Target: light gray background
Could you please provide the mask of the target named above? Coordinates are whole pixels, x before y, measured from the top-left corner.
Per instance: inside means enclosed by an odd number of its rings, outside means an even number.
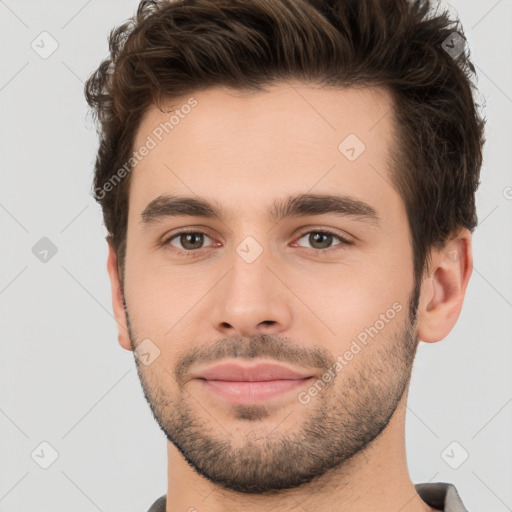
[[[0,0],[0,27],[1,49],[0,90],[1,168],[0,205],[2,258],[0,268],[1,332],[0,377],[0,512],[145,511],[151,502],[166,491],[166,443],[142,394],[132,355],[118,346],[106,265],[107,250],[100,209],[90,194],[97,139],[83,96],[83,82],[107,54],[107,33],[134,13],[139,1],[62,0],[56,1]],[[512,511],[512,389],[511,374],[512,272],[512,178],[510,162],[512,95],[512,1],[452,0],[451,6],[461,17],[479,75],[480,101],[486,101],[487,142],[478,199],[479,226],[474,235],[474,270],[459,321],[447,339],[435,344],[420,344],[412,380],[407,421],[407,450],[413,482],[442,481],[454,483],[470,511]],[[45,60],[30,47],[44,30],[58,42],[58,49]],[[49,237],[58,252],[44,264],[31,251],[42,237]],[[41,442],[47,441],[60,455],[47,470],[39,466],[51,452]],[[465,449],[470,457],[457,469],[451,468],[462,456]]]

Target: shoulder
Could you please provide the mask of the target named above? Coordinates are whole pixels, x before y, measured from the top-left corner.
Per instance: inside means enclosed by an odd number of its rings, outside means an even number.
[[[469,512],[465,507],[454,485],[449,483],[441,482],[437,482],[435,483],[425,483],[415,484],[415,488],[422,500],[426,502],[430,506],[445,512]]]
[[[148,510],[147,512],[166,512],[166,495],[163,495],[154,502]]]

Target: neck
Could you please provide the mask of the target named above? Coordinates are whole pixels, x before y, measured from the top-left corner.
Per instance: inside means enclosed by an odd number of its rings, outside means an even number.
[[[407,393],[403,394],[402,400],[384,431],[365,448],[341,466],[330,470],[321,477],[299,488],[282,490],[272,495],[243,494],[221,488],[195,472],[172,443],[168,442],[168,484],[166,512],[188,511],[213,512],[233,512],[241,510],[249,512],[264,512],[275,511],[286,512],[310,510],[321,510],[325,512],[366,512],[370,510],[379,510],[379,512],[431,512],[435,510],[422,501],[417,493],[408,473],[405,448],[405,414]]]

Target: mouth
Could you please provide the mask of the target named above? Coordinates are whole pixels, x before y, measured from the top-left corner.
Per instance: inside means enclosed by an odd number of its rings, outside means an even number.
[[[249,366],[231,362],[219,364],[193,374],[192,379],[198,382],[204,390],[212,394],[217,398],[224,399],[232,403],[241,404],[260,403],[286,394],[301,387],[308,385],[314,380],[315,376],[309,371],[298,371],[285,366],[273,363],[265,363]]]

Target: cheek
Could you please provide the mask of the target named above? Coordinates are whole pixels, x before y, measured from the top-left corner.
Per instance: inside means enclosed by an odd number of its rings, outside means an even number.
[[[188,338],[189,342],[197,337],[195,330],[199,325],[202,330],[207,324],[207,319],[204,315],[204,310],[197,306],[207,304],[209,299],[208,293],[219,279],[214,269],[200,271],[198,267],[184,265],[171,267],[169,263],[152,265],[142,264],[143,257],[134,257],[131,262],[131,267],[127,265],[126,298],[135,332],[138,337],[149,338],[162,345],[161,349],[168,352],[170,347],[174,350],[178,350],[182,344],[179,340]],[[197,318],[198,313],[202,313],[201,319]],[[207,305],[206,310],[212,310]]]
[[[391,334],[402,325],[407,311],[409,295],[412,289],[412,266],[408,260],[404,262],[398,258],[395,249],[385,251],[381,250],[372,257],[368,254],[356,264],[346,265],[326,265],[322,272],[301,274],[300,279],[296,276],[294,282],[289,284],[299,298],[300,296],[311,310],[299,303],[296,307],[308,309],[303,320],[306,331],[313,321],[319,325],[325,324],[330,330],[324,329],[327,337],[331,334],[336,338],[331,350],[338,355],[351,341],[368,328],[376,326],[378,333],[371,329],[375,339],[391,339]],[[310,310],[317,315],[312,316]]]
[[[179,317],[175,318],[180,311],[179,305],[182,300],[180,287],[162,277],[164,273],[155,268],[150,269],[146,263],[139,262],[135,257],[127,260],[125,286],[125,292],[127,304],[135,333],[139,337],[154,339],[161,339],[165,333],[175,324]]]

